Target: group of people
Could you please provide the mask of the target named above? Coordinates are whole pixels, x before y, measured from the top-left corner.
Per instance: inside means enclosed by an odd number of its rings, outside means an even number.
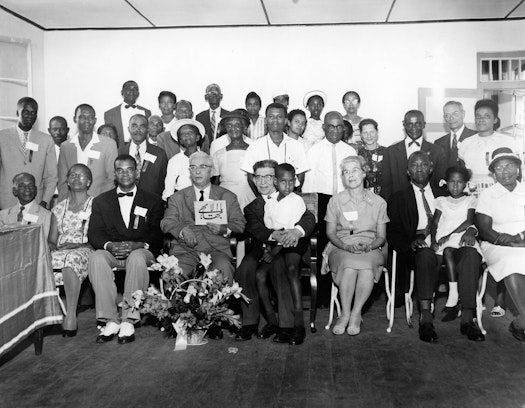
[[[329,296],[332,280],[338,287],[343,311],[331,330],[336,335],[361,333],[362,309],[388,260],[388,247],[398,253],[398,294],[404,293],[409,269],[415,270],[416,295],[420,312],[419,337],[424,342],[437,342],[432,310],[440,266],[444,264],[450,288],[443,318],[444,322],[461,316],[460,332],[473,342],[485,340],[474,319],[475,297],[483,260],[499,286],[498,297],[505,298],[505,287],[520,314],[509,327],[514,337],[525,342],[525,270],[519,261],[525,259],[525,188],[521,182],[521,150],[514,138],[498,133],[498,105],[491,100],[479,100],[475,107],[476,131],[464,127],[465,112],[460,102],[450,101],[444,105],[444,119],[451,131],[433,144],[423,139],[425,120],[422,111],[408,110],[403,121],[405,139],[388,147],[379,146],[379,125],[375,120],[359,117],[360,95],[354,91],[345,92],[342,99],[345,115],[332,110],[321,119],[327,96],[321,91],[309,91],[302,101],[310,116],[300,109],[288,110],[289,97],[286,91],[278,91],[261,116],[262,99],[253,91],[246,95],[245,108],[228,111],[221,107],[222,93],[218,84],[209,84],[204,94],[210,108],[193,118],[191,103],[163,90],[158,97],[160,116],[136,104],[140,91],[135,81],[126,81],[122,88],[123,103],[105,112],[104,123],[95,133],[96,113],[92,106],[83,103],[75,109],[71,134],[66,119],[57,115],[50,120],[48,135],[33,128],[38,114],[38,102],[26,96],[17,103],[17,126],[0,131],[0,225],[42,223],[51,251],[54,269],[61,271],[68,305],[62,335],[71,337],[77,334],[76,312],[81,283],[88,276],[94,291],[97,320],[106,323],[96,341],[102,344],[117,337],[120,344],[135,341],[135,325],[141,317],[132,304],[131,293],[149,287],[148,267],[163,248],[163,237],[170,236],[169,254],[176,256],[184,273],[191,277],[202,253],[211,254],[213,266],[223,271],[231,284],[235,278],[252,302],[241,303],[242,327],[235,335],[238,340],[273,337],[274,342],[298,345],[304,342],[306,334],[301,301],[300,262],[309,247],[309,236],[317,229],[321,300]],[[195,202],[212,200],[224,202],[227,219],[222,223],[197,222]],[[122,307],[119,315],[113,272],[114,267],[126,268]],[[318,194],[317,219],[306,207],[300,192]],[[242,241],[237,247],[238,267],[233,266],[229,239],[233,233]],[[212,338],[223,337],[219,326],[207,333]],[[277,299],[277,312],[269,288],[270,282]],[[259,328],[261,315],[267,323]],[[495,305],[504,310],[504,300]],[[249,236],[251,245],[243,245]]]

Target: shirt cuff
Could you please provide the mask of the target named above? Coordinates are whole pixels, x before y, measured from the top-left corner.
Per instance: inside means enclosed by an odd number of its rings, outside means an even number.
[[[304,230],[300,225],[296,224],[294,228],[298,230],[301,234],[301,237],[304,237],[306,235]]]
[[[232,231],[227,227],[227,232],[224,234],[223,235],[224,238],[229,238],[231,235]]]

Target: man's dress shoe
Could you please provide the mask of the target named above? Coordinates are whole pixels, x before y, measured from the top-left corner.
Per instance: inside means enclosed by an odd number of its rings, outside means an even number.
[[[284,343],[289,344],[290,341],[292,337],[294,329],[292,328],[279,328],[276,335],[274,336],[273,341],[273,342],[278,343]]]
[[[122,322],[121,325],[120,330],[118,336],[118,343],[121,344],[125,344],[133,342],[135,339],[135,333],[134,335],[135,330],[133,324],[129,322]]]
[[[304,325],[302,326],[296,326],[294,327],[292,335],[289,341],[290,346],[291,345],[299,345],[303,343],[306,335],[306,331]]]
[[[277,333],[279,331],[279,327],[275,324],[267,323],[261,330],[257,335],[257,338],[262,339],[266,339]]]
[[[445,315],[441,320],[442,322],[446,322],[451,321],[457,318],[459,313],[459,308],[458,303],[457,305],[450,307],[444,307],[443,311]]]
[[[253,335],[257,335],[257,329],[258,329],[257,325],[245,325],[240,328],[235,337],[236,340],[243,341],[251,340],[252,336]]]
[[[429,322],[423,322],[425,323],[420,323],[419,328],[419,337],[422,341],[430,343],[436,343],[438,340],[437,334],[434,328],[433,323]]]
[[[460,329],[461,334],[466,335],[469,340],[474,341],[485,341],[485,337],[481,331],[476,324],[472,321],[469,322],[461,324]]]
[[[115,322],[107,322],[107,323],[104,327],[104,328],[96,339],[97,344],[98,343],[104,343],[110,341],[119,333],[120,327],[120,325]]]
[[[516,326],[514,320],[509,326],[509,330],[513,336],[515,338],[520,341],[525,341],[525,329],[520,328]]]

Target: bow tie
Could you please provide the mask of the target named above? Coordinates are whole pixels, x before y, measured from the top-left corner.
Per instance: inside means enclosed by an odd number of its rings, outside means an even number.
[[[414,144],[418,145],[416,146],[421,146],[420,142],[419,142],[415,140],[411,140],[413,141],[409,142],[408,146],[410,147],[411,146]]]
[[[130,108],[130,107],[135,109],[137,106],[138,105],[127,105],[126,103],[125,107],[126,109]]]
[[[124,197],[126,196],[133,197],[133,192],[122,193],[122,192],[117,194],[118,198]]]

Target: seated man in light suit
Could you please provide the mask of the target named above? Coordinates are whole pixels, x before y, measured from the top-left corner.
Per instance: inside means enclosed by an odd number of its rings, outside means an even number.
[[[51,212],[38,204],[35,200],[37,193],[37,189],[34,176],[28,173],[20,173],[13,178],[12,194],[18,199],[18,203],[11,207],[0,211],[0,226],[16,224],[24,225],[35,224],[42,224],[43,226],[46,239],[48,238],[50,229],[52,223],[57,222]]]
[[[128,129],[131,135],[132,141],[119,148],[119,154],[128,154],[136,159],[138,171],[138,187],[143,190],[161,196],[164,189],[164,183],[168,161],[164,150],[157,146],[153,145],[147,140],[148,132],[148,119],[143,115],[137,114],[131,117]]]
[[[124,102],[110,109],[104,113],[104,123],[108,124],[112,124],[116,127],[118,135],[118,147],[122,147],[125,143],[130,141],[131,137],[125,125],[129,123],[130,118],[135,114],[144,114],[148,119],[151,115],[151,111],[141,106],[136,104],[136,102],[140,94],[138,84],[134,81],[130,80],[125,82],[122,87],[121,94]]]
[[[137,170],[135,159],[127,154],[116,157],[114,164],[115,176],[117,187],[98,196],[93,200],[88,236],[89,242],[96,251],[90,256],[88,272],[96,297],[96,319],[108,322],[96,340],[98,344],[112,340],[118,333],[118,342],[122,344],[131,342],[135,339],[133,323],[140,321],[140,312],[132,307],[133,302],[131,296],[136,290],[146,290],[149,283],[148,263],[152,263],[160,252],[162,245],[162,234],[159,226],[164,210],[163,202],[159,196],[142,190],[136,186]],[[112,267],[125,267],[126,271],[122,308],[122,323],[119,324],[117,305],[117,293]]]
[[[168,200],[168,206],[161,224],[162,232],[170,233],[173,237],[169,254],[178,258],[180,266],[186,275],[190,276],[199,259],[200,253],[211,254],[212,260],[212,268],[220,269],[228,277],[230,284],[233,279],[234,268],[232,264],[232,256],[229,237],[233,233],[243,233],[245,225],[245,220],[241,211],[235,194],[224,188],[210,184],[213,161],[208,154],[198,150],[190,156],[189,161],[190,176],[192,181],[192,185],[174,193]],[[205,225],[195,225],[194,201],[221,200],[226,200],[227,224],[218,224],[210,222]]]
[[[103,192],[110,190],[114,187],[114,161],[117,156],[117,148],[115,142],[108,137],[102,135],[98,135],[93,131],[97,120],[93,107],[87,104],[81,104],[75,110],[74,121],[78,128],[78,134],[62,144],[60,150],[60,154],[58,162],[58,202],[66,198],[68,194],[67,179],[67,174],[70,168],[75,164],[80,163],[86,165],[91,170],[93,177],[93,182],[88,191],[89,195],[95,197]]]
[[[26,171],[34,176],[37,188],[37,202],[44,207],[48,207],[54,194],[57,182],[56,155],[53,140],[50,136],[35,129],[34,125],[37,119],[38,105],[34,98],[25,97],[18,100],[16,113],[18,120],[17,125],[0,131],[0,209],[5,209],[14,205],[16,200],[11,193],[13,176]]]

